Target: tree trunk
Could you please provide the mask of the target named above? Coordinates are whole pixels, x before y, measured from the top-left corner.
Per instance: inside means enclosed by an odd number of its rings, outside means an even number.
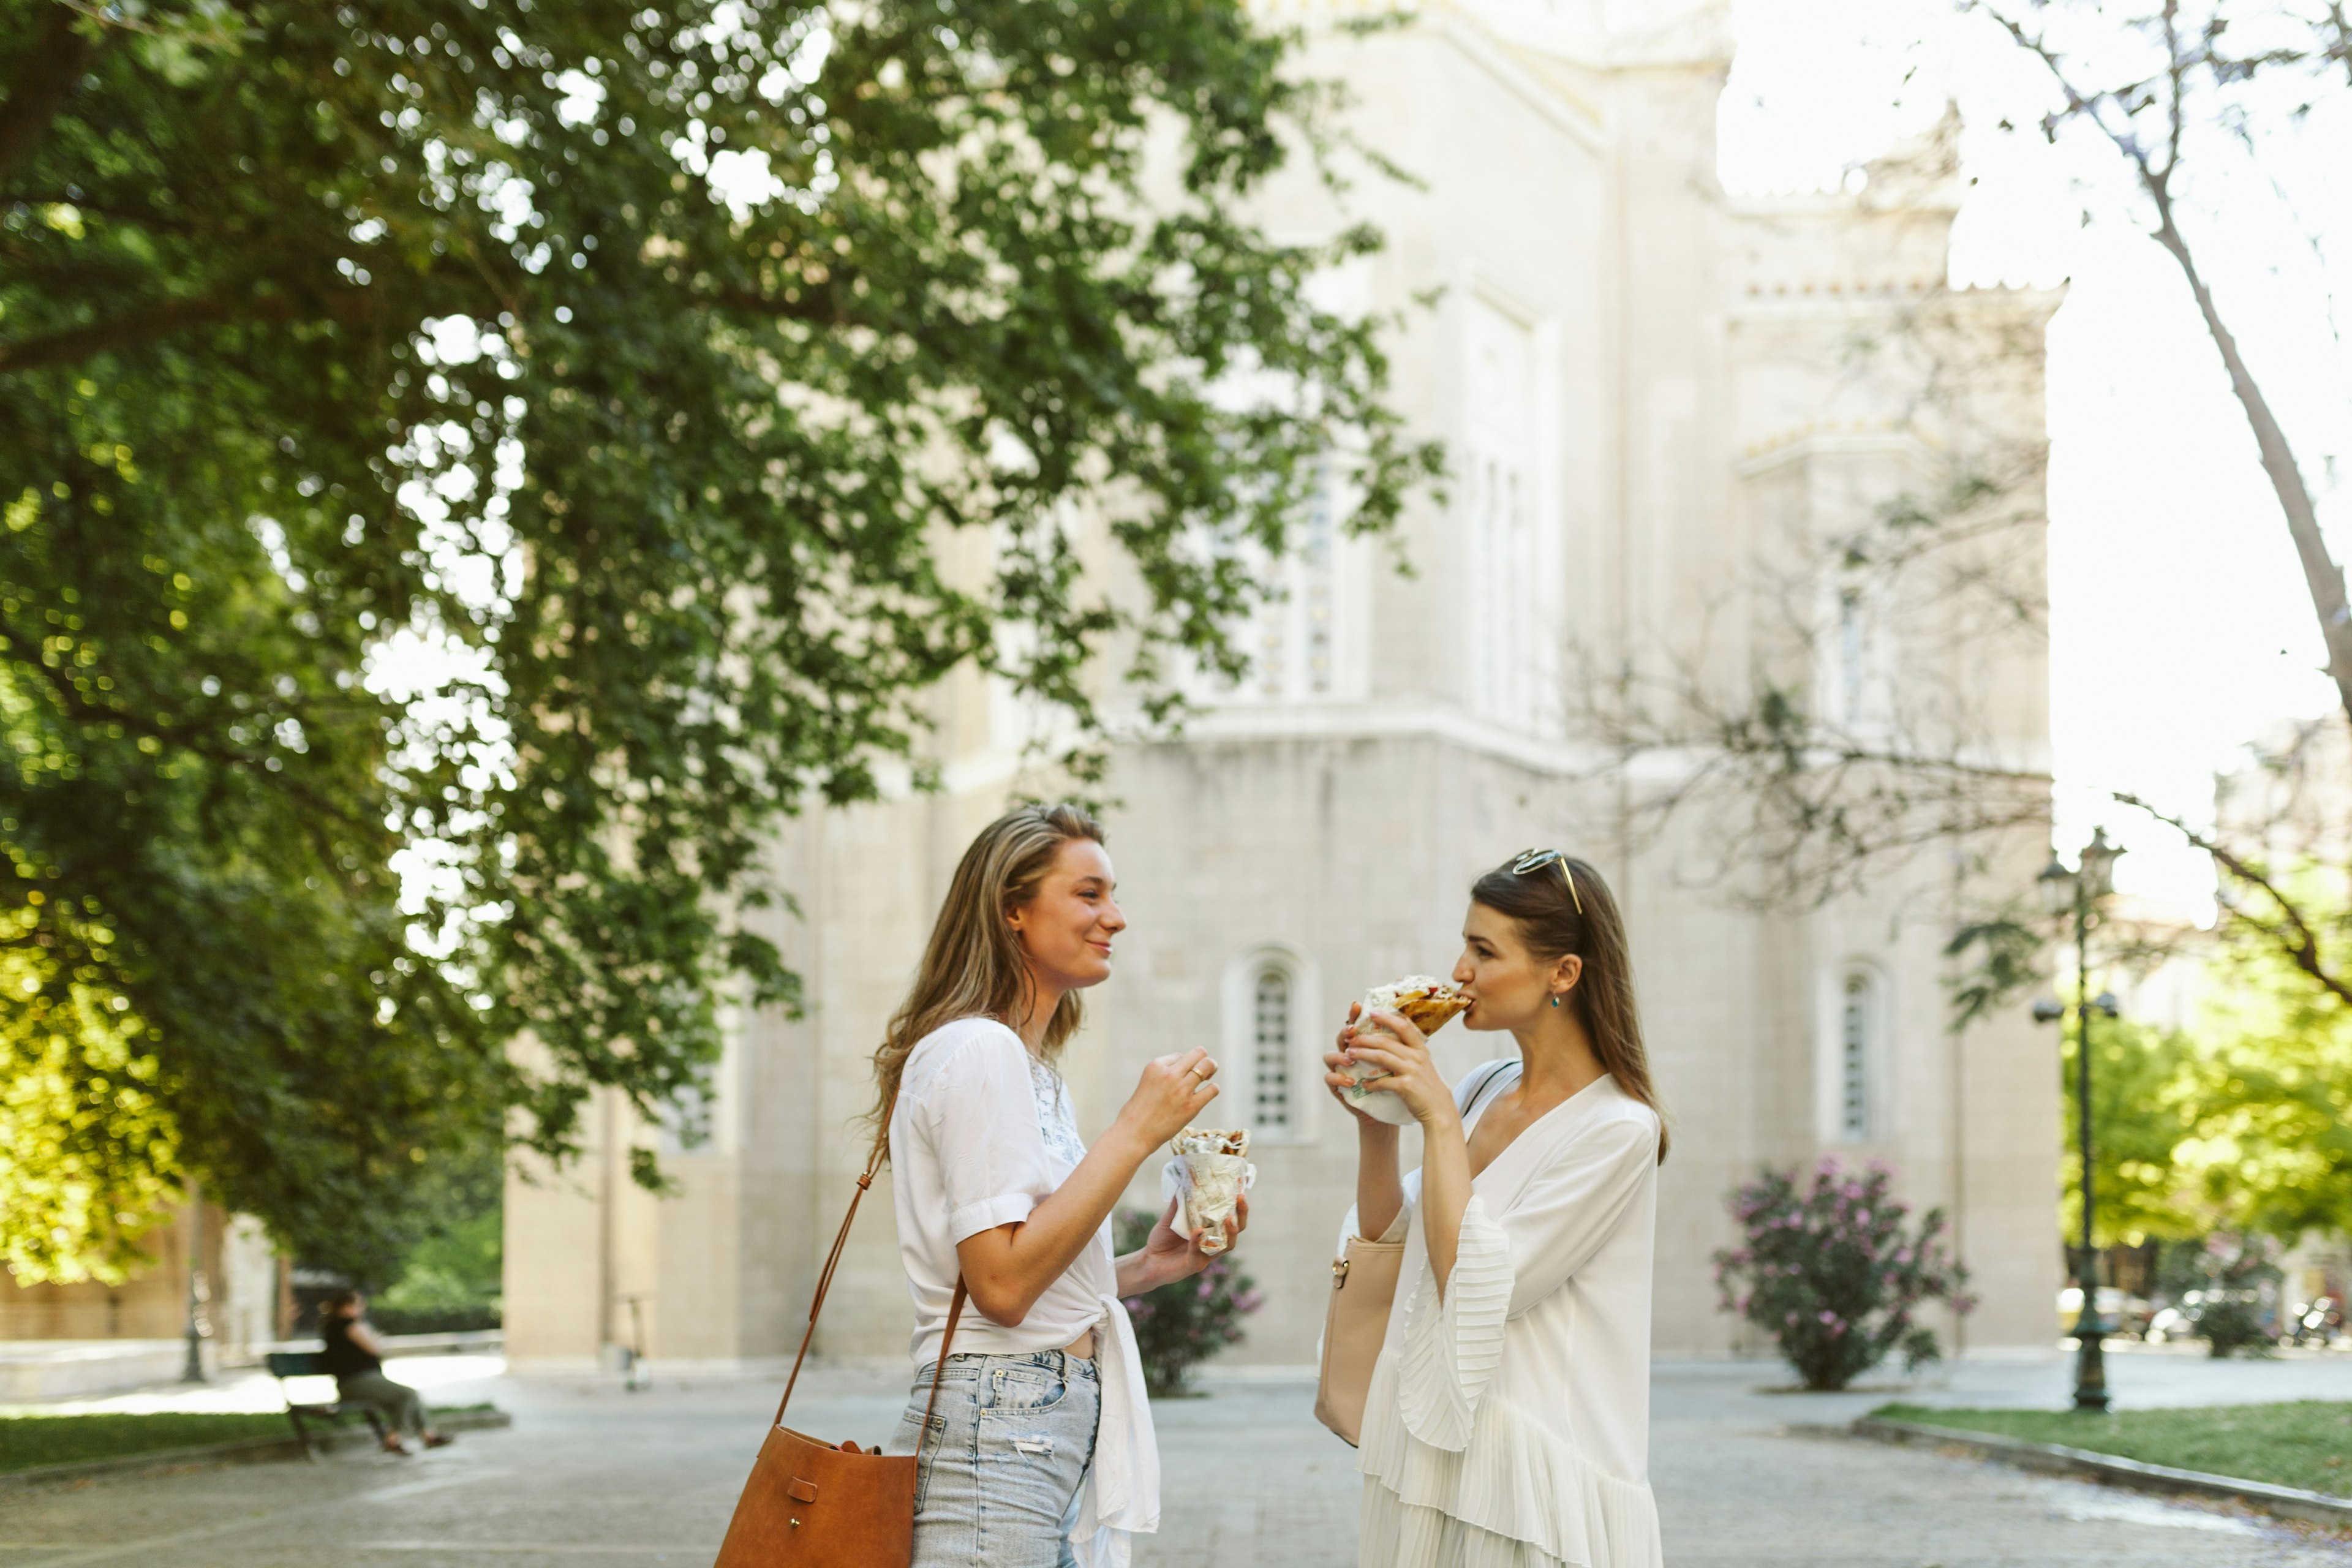
[[[2161,224],[2154,237],[2178,260],[2190,286],[2211,338],[2217,345],[2258,445],[2262,465],[2284,513],[2327,649],[2327,668],[2347,714],[2352,716],[2352,609],[2348,609],[2344,572],[2328,552],[2311,497],[2284,435],[2222,320],[2185,240],[2173,221],[2170,203],[2160,190],[2155,193]]]
[[[45,137],[56,115],[78,86],[82,69],[94,50],[84,17],[68,5],[47,5],[37,36],[23,55],[5,102],[0,104],[0,177],[11,174]]]

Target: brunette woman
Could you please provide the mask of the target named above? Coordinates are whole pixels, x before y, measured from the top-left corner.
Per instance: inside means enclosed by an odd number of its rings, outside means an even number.
[[[1511,1035],[1518,1051],[1446,1085],[1420,1031],[1398,1014],[1352,1015],[1328,1062],[1334,1092],[1350,1080],[1336,1069],[1360,1060],[1384,1069],[1365,1087],[1397,1092],[1423,1131],[1423,1168],[1400,1177],[1397,1129],[1359,1114],[1360,1163],[1354,1235],[1406,1243],[1397,1292],[1362,1424],[1360,1563],[1367,1568],[1657,1568],[1662,1562],[1656,1513],[1646,1477],[1649,1333],[1656,1169],[1667,1144],[1639,1026],[1623,926],[1611,893],[1590,865],[1552,849],[1522,855],[1475,881],[1453,979],[1471,999],[1466,1027]]]
[[[1152,1060],[1129,1100],[1090,1150],[1080,1139],[1056,1059],[1080,1022],[1079,992],[1109,977],[1114,938],[1126,927],[1100,826],[1078,807],[1056,805],[1016,809],[982,830],[959,863],[914,984],[877,1054],[879,1135],[887,1139],[901,1251],[918,1318],[911,1352],[918,1367],[907,1412],[887,1451],[920,1457],[913,1568],[1110,1568],[1126,1561],[1128,1534],[1158,1527],[1158,1458],[1137,1348],[1121,1299],[1199,1272],[1210,1259],[1164,1216],[1140,1251],[1114,1257],[1109,1216],[1129,1179],[1214,1099],[1216,1064],[1201,1049]],[[919,1428],[960,1279],[970,1300],[956,1327],[930,1432]]]
[[[323,1345],[321,1368],[335,1377],[339,1404],[372,1406],[385,1419],[383,1446],[387,1452],[405,1456],[410,1452],[403,1439],[404,1431],[413,1431],[427,1447],[444,1447],[453,1440],[431,1425],[425,1404],[415,1389],[389,1379],[383,1371],[383,1343],[365,1319],[365,1298],[356,1290],[342,1290],[328,1298],[320,1308],[320,1331]]]

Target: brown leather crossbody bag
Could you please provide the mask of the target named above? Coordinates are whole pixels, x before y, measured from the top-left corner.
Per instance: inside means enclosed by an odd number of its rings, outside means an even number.
[[[914,1515],[922,1444],[928,1441],[950,1348],[967,1298],[966,1284],[958,1277],[915,1455],[894,1457],[860,1449],[855,1442],[830,1444],[782,1426],[782,1420],[858,1205],[877,1173],[887,1145],[877,1142],[818,1280],[800,1351],[776,1414],[740,1498],[715,1568],[907,1568],[912,1560]]]

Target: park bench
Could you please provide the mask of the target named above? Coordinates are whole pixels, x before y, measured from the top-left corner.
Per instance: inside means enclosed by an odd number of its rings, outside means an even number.
[[[307,1421],[316,1421],[331,1428],[339,1425],[354,1409],[363,1415],[380,1445],[387,1434],[381,1413],[372,1406],[344,1404],[339,1400],[326,1403],[296,1402],[285,1386],[290,1379],[331,1376],[323,1369],[324,1352],[270,1352],[265,1356],[268,1371],[278,1383],[291,1425],[309,1458],[315,1462],[319,1457]]]

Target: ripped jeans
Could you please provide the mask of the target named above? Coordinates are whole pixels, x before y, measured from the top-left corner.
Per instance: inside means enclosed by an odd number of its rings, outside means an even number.
[[[1096,1440],[1101,1397],[1096,1363],[1056,1350],[1017,1354],[950,1356],[942,1380],[928,1440],[920,1447],[911,1568],[1071,1568],[1075,1561],[1066,1538],[1076,1519],[1078,1499]],[[918,1371],[905,1414],[885,1451],[899,1455],[918,1452],[916,1437],[930,1394],[932,1368],[927,1365]]]

